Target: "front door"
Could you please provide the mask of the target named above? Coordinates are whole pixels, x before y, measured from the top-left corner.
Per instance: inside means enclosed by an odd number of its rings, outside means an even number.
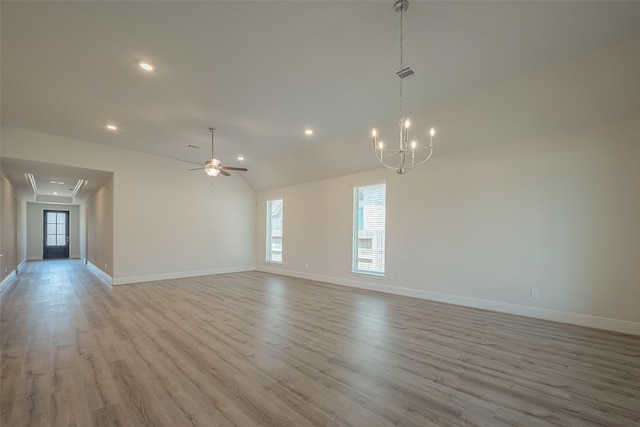
[[[62,258],[69,258],[69,211],[64,211],[44,210],[44,236],[43,259]]]

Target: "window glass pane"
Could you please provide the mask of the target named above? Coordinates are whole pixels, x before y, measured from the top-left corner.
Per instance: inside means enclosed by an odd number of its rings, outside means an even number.
[[[56,244],[59,246],[64,246],[65,244],[65,235],[57,235],[57,240]]]
[[[48,235],[47,238],[47,246],[55,246],[56,244],[56,235]]]
[[[54,212],[48,212],[47,215],[47,223],[56,223],[56,213]]]
[[[64,213],[57,213],[57,223],[60,224],[65,224],[66,222],[66,214]]]
[[[267,237],[266,241],[267,245],[267,261],[282,263],[282,249],[283,227],[283,199],[278,199],[267,201]]]
[[[47,224],[47,234],[56,234],[56,228],[57,228],[55,224]]]
[[[66,226],[63,224],[58,224],[56,227],[56,234],[62,234],[62,235],[66,234]]]
[[[353,254],[353,270],[357,272],[384,274],[385,270],[385,231],[386,209],[386,183],[354,188],[354,231]]]

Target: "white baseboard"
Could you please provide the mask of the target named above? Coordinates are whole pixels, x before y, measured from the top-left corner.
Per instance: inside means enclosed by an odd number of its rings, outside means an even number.
[[[90,271],[95,274],[95,275],[106,283],[106,284],[111,285],[113,284],[113,280],[111,276],[110,276],[106,273],[90,262],[86,264]]]
[[[266,266],[257,267],[257,271],[283,275],[363,289],[458,305],[552,321],[636,335],[640,335],[640,323],[622,320],[534,307],[477,298],[454,295],[436,292],[396,286],[392,286],[382,283],[376,283],[377,280],[384,280],[384,278],[371,277],[370,281],[355,280],[280,269]]]
[[[16,273],[13,269],[0,283],[0,293],[2,293],[10,284],[12,280],[16,277]]]
[[[14,270],[8,275],[0,282],[0,293],[2,293],[5,289],[16,276],[19,272],[25,265],[26,264],[26,260],[22,260],[18,265],[15,270]]]
[[[27,261],[42,261],[45,259],[41,256],[29,256],[28,258],[27,256]],[[67,258],[59,258],[62,259],[81,259],[83,258],[77,255],[71,255]]]
[[[145,282],[194,277],[219,274],[243,272],[255,270],[255,266],[247,266],[243,267],[236,267],[202,270],[165,273],[140,276],[120,277],[113,280],[113,285],[120,285]]]

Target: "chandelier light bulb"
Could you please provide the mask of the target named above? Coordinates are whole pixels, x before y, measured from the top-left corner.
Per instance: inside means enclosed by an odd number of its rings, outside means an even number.
[[[417,147],[417,144],[415,140],[411,142],[411,148],[414,149]]]
[[[379,149],[383,149],[384,145],[382,141],[380,143],[379,141],[378,147]]]
[[[430,130],[430,135],[432,138],[435,134],[435,130],[436,129],[432,128]]]
[[[410,126],[410,121],[408,118],[405,122],[405,128],[407,128],[407,130]]]
[[[371,133],[373,137],[376,137],[377,135],[377,130],[374,128]]]

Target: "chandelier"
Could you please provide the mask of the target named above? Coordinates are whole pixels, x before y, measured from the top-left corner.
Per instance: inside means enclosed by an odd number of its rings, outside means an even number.
[[[396,73],[400,79],[400,136],[399,147],[387,146],[383,141],[378,139],[378,134],[375,128],[372,131],[373,148],[377,159],[384,167],[400,174],[404,174],[408,170],[415,168],[427,162],[432,156],[434,143],[435,129],[431,128],[429,134],[429,145],[421,144],[417,139],[410,139],[409,135],[410,121],[405,115],[403,101],[403,80],[415,74],[409,67],[404,68],[403,57],[403,14],[408,8],[409,4],[408,0],[396,0],[394,7],[395,11],[400,13],[400,70]]]

